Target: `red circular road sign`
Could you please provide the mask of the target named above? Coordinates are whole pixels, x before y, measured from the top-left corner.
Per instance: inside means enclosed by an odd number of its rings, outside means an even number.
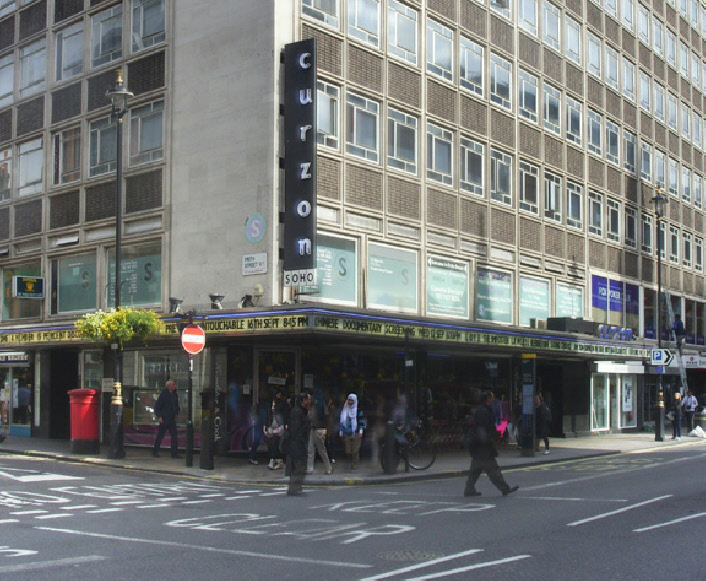
[[[182,332],[182,346],[187,353],[194,355],[199,353],[203,350],[205,343],[205,334],[202,328],[197,325],[192,324],[185,327]]]

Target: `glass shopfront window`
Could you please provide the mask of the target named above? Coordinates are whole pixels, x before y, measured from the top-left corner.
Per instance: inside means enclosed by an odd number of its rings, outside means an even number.
[[[52,260],[52,313],[77,312],[95,309],[96,305],[96,254],[86,254],[78,256],[66,257]]]
[[[19,436],[29,436],[34,412],[32,403],[34,398],[32,367],[11,366],[0,368],[0,375],[2,382],[0,389],[0,419],[4,432]]]
[[[608,430],[608,395],[607,374],[593,374],[591,380],[591,431]]]
[[[123,248],[121,266],[121,306],[147,306],[161,303],[161,244],[151,244],[134,248]],[[108,253],[108,266],[107,307],[112,307],[115,303],[115,252],[112,248]]]
[[[591,431],[616,430],[626,428],[637,427],[637,402],[636,397],[637,376],[633,374],[605,373],[593,373],[591,379]]]
[[[13,267],[8,267],[3,269],[3,320],[39,317],[41,316],[43,300],[38,299],[17,298],[12,296],[12,292],[13,276],[17,275],[30,276],[41,276],[41,266],[39,262]]]

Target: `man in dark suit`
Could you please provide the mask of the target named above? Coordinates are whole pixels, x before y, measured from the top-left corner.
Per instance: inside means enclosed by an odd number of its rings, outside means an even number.
[[[167,381],[165,388],[160,395],[155,405],[154,413],[159,422],[159,427],[153,450],[153,457],[160,457],[159,451],[161,443],[166,431],[169,429],[171,453],[172,458],[182,458],[178,453],[178,448],[176,419],[179,409],[178,397],[176,393],[176,385],[175,381],[171,379]]]

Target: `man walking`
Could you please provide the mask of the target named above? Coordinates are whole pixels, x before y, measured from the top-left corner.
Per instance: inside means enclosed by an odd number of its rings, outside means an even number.
[[[308,449],[306,473],[309,474],[313,473],[315,455],[317,451],[323,462],[326,474],[331,474],[333,470],[325,447],[326,429],[326,425],[323,411],[324,409],[324,403],[320,393],[318,398],[312,399],[312,403],[310,407],[309,416],[311,423],[311,429]]]
[[[290,480],[287,495],[292,496],[299,496],[303,495],[302,488],[306,467],[308,447],[311,425],[308,414],[311,404],[311,396],[307,394],[300,394],[297,398],[297,403],[291,412],[289,422],[289,446],[287,459],[290,469]]]
[[[518,486],[508,486],[496,461],[498,454],[495,441],[495,427],[493,422],[492,405],[494,397],[492,391],[486,391],[481,395],[482,402],[475,413],[471,436],[469,440],[469,450],[472,457],[469,474],[465,487],[464,496],[469,497],[482,495],[476,490],[475,485],[482,472],[486,472],[492,483],[506,496],[518,490]]]
[[[162,440],[167,430],[169,430],[170,438],[171,458],[182,458],[178,453],[178,448],[176,419],[179,409],[178,397],[176,393],[176,385],[175,381],[170,379],[166,382],[166,386],[160,395],[155,405],[154,413],[159,422],[159,426],[157,436],[154,445],[153,456],[157,458],[160,456],[159,452]]]
[[[684,408],[687,421],[688,433],[694,430],[694,418],[695,412],[698,406],[698,401],[696,397],[688,390],[687,395],[684,402]]]

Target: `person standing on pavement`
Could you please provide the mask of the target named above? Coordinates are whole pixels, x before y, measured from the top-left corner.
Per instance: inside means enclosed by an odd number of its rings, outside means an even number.
[[[309,413],[311,424],[311,430],[308,447],[306,474],[313,473],[315,457],[317,451],[323,462],[326,474],[332,474],[333,470],[325,446],[326,434],[327,433],[324,414],[324,400],[320,397],[313,399]]]
[[[535,397],[535,452],[540,452],[540,440],[544,440],[545,448],[544,455],[550,454],[550,446],[548,434],[549,433],[550,415],[549,409],[543,401],[542,396],[538,394]]]
[[[302,496],[302,487],[305,475],[308,445],[310,436],[311,424],[309,417],[309,411],[311,407],[311,396],[307,394],[300,394],[296,399],[296,404],[290,413],[288,455],[287,459],[290,475],[289,485],[287,495],[292,496]]]
[[[674,397],[673,412],[673,432],[672,439],[681,440],[681,432],[682,410],[682,403],[681,394],[679,391],[675,391]]]
[[[360,451],[363,433],[365,428],[365,421],[362,417],[362,413],[358,409],[358,403],[356,394],[350,393],[340,415],[340,422],[339,435],[344,439],[345,453],[351,458],[350,472],[356,473],[360,457]]]
[[[469,472],[464,491],[465,497],[481,496],[480,492],[476,490],[475,485],[482,472],[486,472],[490,480],[501,492],[505,496],[518,490],[518,486],[511,486],[505,481],[496,459],[498,455],[492,409],[492,404],[494,397],[492,391],[486,391],[482,393],[481,404],[476,410],[471,434],[469,438],[469,451],[472,457]]]
[[[684,401],[684,409],[687,421],[688,430],[689,434],[694,428],[694,417],[696,410],[698,406],[698,401],[696,397],[688,389],[687,396]]]
[[[257,459],[257,451],[261,442],[266,436],[267,408],[266,402],[261,399],[253,410],[253,415],[252,419],[253,423],[253,440],[250,448],[249,457],[249,464],[258,465],[259,463]]]
[[[157,399],[154,410],[154,414],[159,423],[158,432],[154,443],[153,456],[156,458],[160,457],[159,452],[162,440],[167,430],[169,430],[170,438],[171,458],[182,458],[178,453],[178,446],[176,420],[180,408],[176,391],[176,385],[175,381],[170,379],[166,383],[165,388]]]
[[[285,427],[285,410],[284,395],[278,392],[273,399],[271,405],[268,415],[267,425],[263,430],[267,439],[267,443],[269,455],[269,461],[268,468],[271,470],[281,469],[284,465],[282,455],[282,441],[284,437]]]

